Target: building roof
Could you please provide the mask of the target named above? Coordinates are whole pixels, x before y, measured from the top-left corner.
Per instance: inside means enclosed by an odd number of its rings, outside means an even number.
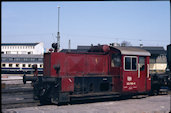
[[[152,56],[153,55],[159,55],[164,54],[165,55],[166,54],[166,50],[161,46],[142,46],[144,47],[137,46],[133,46],[131,47],[141,48],[145,50],[150,52]],[[77,49],[84,50],[85,51],[91,48],[91,46],[77,46]],[[119,46],[114,46],[117,47],[121,47]]]
[[[80,50],[84,49],[87,50],[91,48],[91,46],[77,46],[77,49],[82,49]]]
[[[1,46],[35,46],[36,45],[40,43],[2,43]]]
[[[142,47],[138,46],[133,46],[135,47],[144,49],[148,51],[152,54],[155,55],[166,54],[166,50],[162,47],[160,46],[156,47],[158,46],[146,46]]]
[[[13,58],[43,58],[43,55],[35,54],[1,54],[1,58],[3,57],[10,58],[8,57]]]

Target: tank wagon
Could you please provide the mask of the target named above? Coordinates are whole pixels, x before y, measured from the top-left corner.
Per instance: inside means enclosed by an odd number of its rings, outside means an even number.
[[[100,45],[96,46],[92,46],[87,52],[57,52],[56,49],[48,53],[44,53],[44,67],[43,76],[23,76],[23,82],[26,83],[26,81],[32,81],[34,89],[34,98],[39,99],[42,104],[49,102],[56,104],[63,103],[67,103],[73,100],[91,99],[104,98],[110,98],[122,95],[142,93],[146,93],[150,92],[151,88],[151,78],[149,75],[149,61],[150,53],[147,51],[140,48],[128,47],[114,47],[106,45]]]

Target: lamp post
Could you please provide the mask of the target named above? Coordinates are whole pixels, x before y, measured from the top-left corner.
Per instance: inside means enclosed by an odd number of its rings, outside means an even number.
[[[57,51],[59,51],[60,47],[60,38],[59,25],[59,17],[60,11],[60,7],[58,5],[58,26],[57,39]]]

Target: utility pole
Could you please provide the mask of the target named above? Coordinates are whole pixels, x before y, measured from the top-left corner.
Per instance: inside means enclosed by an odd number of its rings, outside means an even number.
[[[71,52],[71,42],[69,38],[68,48],[68,52]]]
[[[59,16],[60,12],[60,7],[58,5],[58,26],[57,39],[57,51],[61,50],[60,49],[60,38],[59,25],[59,18],[60,20]]]

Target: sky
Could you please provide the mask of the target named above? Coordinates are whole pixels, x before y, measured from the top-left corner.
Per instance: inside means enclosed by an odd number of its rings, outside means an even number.
[[[58,6],[60,6],[59,27],[60,37],[60,45],[61,49],[68,49],[68,43],[71,39],[71,49],[76,49],[78,45],[91,45],[115,43],[120,43],[124,41],[130,42],[131,46],[139,46],[141,42],[145,46],[162,46],[165,48],[170,42],[170,1],[78,1],[69,2],[63,1],[57,1],[55,2],[1,2],[1,43],[27,43],[44,42],[44,48],[51,48],[52,43],[57,42],[58,22]]]

